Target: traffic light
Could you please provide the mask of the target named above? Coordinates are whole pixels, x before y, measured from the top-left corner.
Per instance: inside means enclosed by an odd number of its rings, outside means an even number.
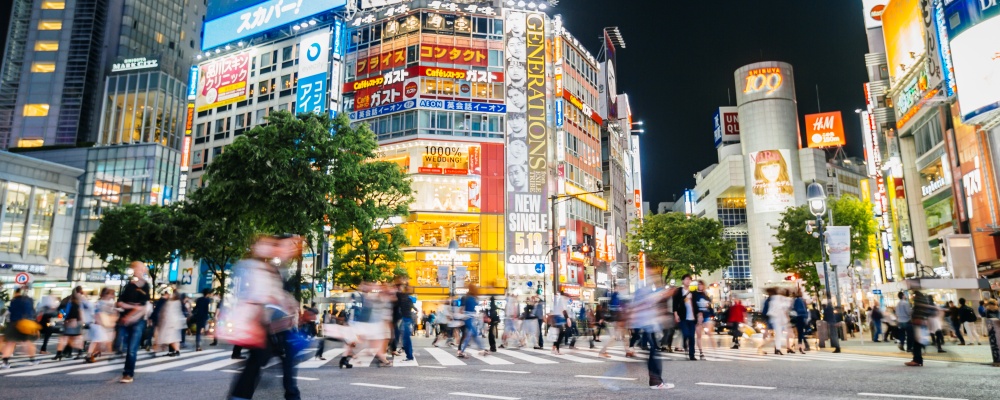
[[[794,281],[798,280],[798,278],[796,274],[792,274],[785,277],[784,280],[789,281]]]
[[[592,251],[592,250],[591,246],[585,243],[582,244],[572,245],[572,250],[575,252],[584,253],[582,254],[589,255]]]

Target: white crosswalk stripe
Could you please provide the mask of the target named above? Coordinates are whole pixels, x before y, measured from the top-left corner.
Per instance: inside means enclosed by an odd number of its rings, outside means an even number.
[[[475,351],[470,351],[467,358],[458,358],[452,348],[418,347],[413,350],[418,360],[404,363],[399,355],[393,359],[393,367],[422,367],[441,368],[482,367],[521,364],[547,365],[565,363],[599,364],[604,363],[645,363],[649,355],[648,351],[636,350],[635,357],[625,357],[625,351],[620,348],[607,350],[609,357],[602,357],[598,348],[563,349],[561,355],[553,355],[550,350],[522,349],[502,349],[484,356]],[[805,363],[812,362],[856,362],[897,364],[907,361],[903,358],[842,353],[836,354],[826,351],[811,351],[806,354],[762,354],[752,347],[735,350],[727,348],[704,348],[705,362],[749,362],[756,363],[779,362]],[[150,357],[148,353],[140,352],[136,372],[141,373],[187,372],[215,372],[239,369],[243,360],[231,359],[229,349],[220,348],[201,352],[182,353],[181,357]],[[70,360],[54,362],[49,355],[39,366],[29,366],[26,359],[14,362],[13,368],[0,371],[0,379],[19,377],[34,377],[63,374],[74,375],[96,375],[104,373],[120,373],[124,363],[124,357],[104,358],[93,364]],[[298,365],[299,369],[337,368],[337,358],[343,354],[344,348],[335,348],[324,351],[323,355],[327,360],[310,359],[301,361]],[[378,361],[370,354],[364,354],[350,361],[353,366],[363,368],[377,367]],[[685,361],[688,357],[687,352],[658,352],[657,358],[666,362]],[[265,368],[271,367],[278,368],[281,359],[276,357],[271,359]],[[299,356],[314,354],[314,350],[306,349]],[[928,360],[925,362],[946,364],[950,362]]]

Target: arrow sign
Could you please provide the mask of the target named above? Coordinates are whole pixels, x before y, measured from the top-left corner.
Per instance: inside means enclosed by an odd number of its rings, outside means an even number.
[[[545,264],[543,263],[539,263],[535,264],[535,272],[539,274],[541,274],[545,272]]]
[[[15,275],[14,280],[15,283],[21,285],[27,284],[31,282],[33,280],[31,275],[28,273],[24,272],[20,272]]]

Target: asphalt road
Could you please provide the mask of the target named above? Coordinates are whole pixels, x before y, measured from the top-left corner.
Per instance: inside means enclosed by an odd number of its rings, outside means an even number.
[[[673,389],[658,391],[649,390],[645,360],[632,361],[604,360],[582,351],[570,357],[556,358],[541,352],[515,351],[520,358],[504,353],[484,359],[467,359],[459,365],[424,347],[416,349],[417,366],[405,367],[336,369],[336,359],[299,370],[298,383],[304,399],[348,398],[353,399],[642,399],[719,399],[838,399],[853,398],[1000,399],[1000,369],[974,364],[947,362],[929,362],[920,368],[904,367],[901,360],[813,352],[808,355],[758,356],[720,348],[707,361],[690,361],[668,354],[662,361],[665,381],[676,385]],[[0,371],[0,399],[33,399],[48,400],[65,398],[171,400],[223,399],[241,364],[211,365],[227,359],[225,348],[214,348],[215,352],[189,353],[162,362],[162,356],[143,364],[149,371],[137,373],[134,384],[117,384],[121,368],[112,361],[82,367],[75,361]],[[282,399],[281,371],[278,365],[266,369],[255,399]]]

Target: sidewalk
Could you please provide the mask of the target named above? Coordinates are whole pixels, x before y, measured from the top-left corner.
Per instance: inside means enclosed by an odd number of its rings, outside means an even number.
[[[992,364],[992,357],[988,338],[982,337],[981,345],[963,346],[952,342],[950,338],[946,338],[943,348],[946,353],[938,353],[935,346],[927,346],[923,355],[924,359],[943,361],[975,363],[980,364]],[[898,349],[897,344],[893,342],[884,342],[874,343],[868,337],[863,341],[859,338],[850,338],[840,342],[842,352],[846,353],[897,357],[908,360],[912,358],[911,354]],[[967,344],[971,342],[967,340]]]

